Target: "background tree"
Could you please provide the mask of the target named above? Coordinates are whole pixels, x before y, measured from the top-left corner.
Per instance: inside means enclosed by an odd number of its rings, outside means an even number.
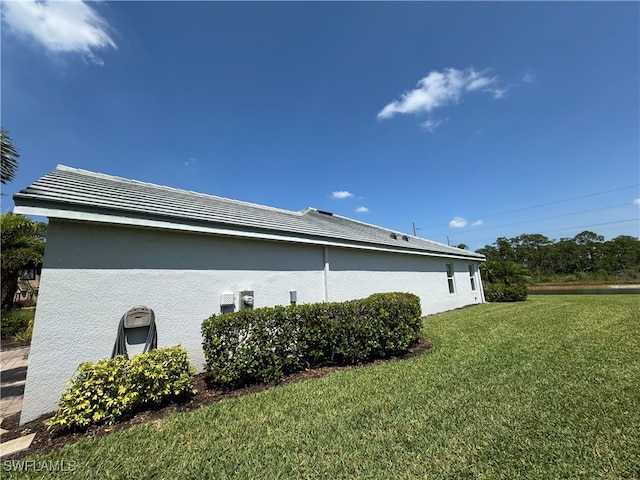
[[[495,243],[500,260],[509,261],[516,261],[516,254],[514,249],[514,245],[516,241],[516,238],[508,239],[504,237],[499,237]]]
[[[550,265],[548,273],[565,274],[571,274],[579,271],[580,265],[580,256],[578,247],[573,238],[562,238],[555,243],[551,249],[550,260],[549,258]]]
[[[13,179],[18,168],[18,164],[17,159],[19,155],[12,145],[12,139],[2,127],[0,127],[0,137],[1,169],[1,183],[5,184]]]
[[[1,307],[3,311],[10,309],[13,305],[13,298],[17,289],[19,277],[24,269],[30,268],[37,269],[41,267],[44,254],[46,233],[46,224],[34,221],[20,215],[8,212],[1,214],[1,231],[0,235],[1,249]]]
[[[593,232],[589,231],[583,231],[574,237],[574,240],[578,248],[580,256],[580,270],[584,272],[592,272],[596,271],[596,266],[601,255],[601,246],[604,241],[604,237]]]
[[[571,238],[562,238],[558,240],[551,240],[540,234],[525,234],[512,238],[499,237],[494,244],[475,250],[487,257],[487,265],[482,269],[488,271],[489,267],[498,272],[507,268],[499,262],[512,262],[530,271],[535,282],[561,281],[631,281],[640,279],[640,240],[635,237],[623,235],[605,242],[604,237],[590,231],[584,231]],[[497,262],[498,267],[492,266],[492,262]]]
[[[620,275],[627,271],[640,270],[640,240],[634,237],[625,235],[621,235],[604,243],[601,247],[601,255],[599,259],[599,268],[603,270],[614,272]]]

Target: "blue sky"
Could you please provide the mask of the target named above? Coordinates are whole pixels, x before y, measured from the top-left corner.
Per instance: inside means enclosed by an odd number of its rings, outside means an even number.
[[[309,206],[408,233],[416,222],[419,236],[476,249],[503,237],[536,232],[557,240],[589,229],[607,237],[640,234],[640,4],[636,2],[486,2],[347,2],[29,2],[2,1],[1,118],[21,156],[16,180],[3,187],[2,211],[12,208],[11,196],[59,164],[298,211]]]

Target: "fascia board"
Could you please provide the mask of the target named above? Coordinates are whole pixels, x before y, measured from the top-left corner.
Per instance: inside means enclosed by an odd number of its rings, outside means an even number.
[[[405,254],[442,258],[448,258],[479,261],[484,262],[484,258],[443,253],[403,249],[398,249],[354,243],[342,242],[338,240],[312,239],[298,236],[282,234],[272,234],[264,232],[255,232],[166,221],[147,218],[129,217],[55,208],[20,205],[16,205],[12,211],[17,214],[32,215],[64,220],[93,222],[97,223],[161,229],[165,230],[217,235],[251,239],[337,247]]]

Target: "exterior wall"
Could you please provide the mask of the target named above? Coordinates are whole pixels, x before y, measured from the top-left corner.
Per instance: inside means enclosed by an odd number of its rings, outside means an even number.
[[[377,292],[396,291],[413,293],[420,297],[423,316],[465,306],[483,301],[477,268],[474,273],[476,290],[472,292],[468,265],[473,264],[477,266],[479,262],[475,261],[404,255],[398,255],[390,253],[361,251],[356,250],[332,248],[329,252],[330,269],[328,283],[329,301],[342,301],[355,298],[361,298]],[[446,263],[453,263],[456,290],[454,294],[449,293],[446,268]]]
[[[21,422],[26,422],[55,410],[66,381],[72,377],[81,362],[110,358],[121,316],[132,306],[143,305],[154,309],[159,347],[181,344],[186,348],[195,367],[201,371],[204,364],[200,327],[203,319],[220,312],[220,293],[254,290],[255,308],[289,303],[289,290],[297,290],[298,304],[323,301],[323,247],[245,240],[147,230],[64,222],[53,220],[49,223],[46,249],[29,362]],[[144,346],[144,335],[140,335],[128,349],[130,355],[140,353]]]
[[[339,248],[244,239],[67,221],[53,219],[49,223],[45,259],[42,274],[21,419],[21,424],[55,410],[65,382],[73,376],[79,363],[110,357],[121,317],[131,306],[144,305],[155,311],[159,347],[181,344],[186,348],[193,364],[200,371],[205,366],[200,328],[202,321],[213,313],[220,313],[220,295],[227,292],[254,291],[255,307],[289,304],[289,291],[296,290],[298,304],[324,301],[326,288],[328,301],[339,301],[367,296],[374,292],[403,291],[414,293],[421,297],[424,315],[482,302],[480,278],[477,272],[477,292],[471,291],[467,261]],[[146,334],[132,331],[128,339],[130,355],[142,352]],[[455,264],[456,294],[448,294],[446,262]],[[325,283],[325,259],[329,266]]]

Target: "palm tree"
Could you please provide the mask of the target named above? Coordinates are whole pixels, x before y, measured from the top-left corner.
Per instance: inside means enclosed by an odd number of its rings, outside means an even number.
[[[46,231],[46,224],[31,220],[23,216],[7,212],[1,214],[1,231],[0,236],[1,240],[1,307],[3,311],[12,307],[14,295],[17,289],[19,276],[24,268],[37,268],[41,266],[44,254]]]
[[[19,155],[12,145],[12,139],[2,127],[0,127],[0,137],[1,169],[1,183],[5,184],[9,181],[13,180],[15,173],[18,168],[18,164],[17,159]]]
[[[514,285],[525,285],[531,281],[528,270],[521,265],[515,262],[503,260],[490,260],[485,262],[481,270],[484,274],[483,280],[495,284],[502,284],[507,286]]]

